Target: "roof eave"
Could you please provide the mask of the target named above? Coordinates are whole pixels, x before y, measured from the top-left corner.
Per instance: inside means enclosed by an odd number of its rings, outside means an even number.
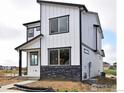
[[[39,20],[36,21],[25,23],[22,25],[26,26],[30,24],[37,23],[41,21]]]
[[[85,5],[81,4],[68,3],[64,2],[51,1],[38,0],[36,1],[39,3],[45,3],[56,4],[63,5],[76,6],[81,7],[79,8],[83,7],[86,11],[87,13],[88,10]]]
[[[41,34],[28,41],[22,44],[15,48],[15,50],[17,50],[18,51],[20,47],[21,47],[33,41],[41,36],[43,37],[43,34]]]

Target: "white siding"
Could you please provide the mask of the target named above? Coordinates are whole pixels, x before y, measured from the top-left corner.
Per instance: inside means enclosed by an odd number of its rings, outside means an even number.
[[[99,73],[103,71],[102,62],[102,56],[101,56],[98,54],[97,54],[89,49],[83,46],[82,47],[82,76],[83,78],[82,79],[84,80],[84,73],[87,73],[87,80],[89,77],[89,72],[88,63],[91,62],[91,67],[90,74],[91,72],[90,77],[92,77],[97,76],[101,74]],[[84,48],[88,50],[89,52],[89,54],[84,53]]]
[[[92,77],[100,75],[100,71],[101,72],[103,71],[102,60],[102,56],[94,52],[90,49],[86,47],[85,48],[82,44],[82,78],[84,81],[84,73],[87,73],[87,80],[89,77],[89,72],[88,63],[91,62],[91,66],[90,77]],[[95,25],[93,24],[99,25],[98,19],[96,15],[97,14],[89,13],[82,13],[82,42],[91,48],[95,50],[96,50],[96,28],[92,26]],[[100,52],[101,50],[101,42],[102,40],[100,31],[99,30],[101,29],[97,29],[97,48]],[[89,54],[84,53],[84,48],[88,50],[89,52]]]
[[[52,48],[65,47],[71,47],[71,65],[79,65],[80,63],[79,56],[80,58],[79,52],[80,54],[79,49],[79,8],[77,7],[68,6],[52,4],[46,4],[42,3],[41,8],[41,24],[42,24],[41,28],[41,32],[44,36],[41,41],[41,65],[48,65],[48,48]],[[58,17],[58,16],[62,16],[64,15],[69,15],[69,33],[65,33],[52,35],[49,35],[49,18]]]
[[[96,15],[88,13],[83,13],[82,11],[82,39],[83,43],[84,43],[93,49],[96,49],[96,34],[95,30],[93,26],[94,24],[98,24],[97,20],[96,19]]]

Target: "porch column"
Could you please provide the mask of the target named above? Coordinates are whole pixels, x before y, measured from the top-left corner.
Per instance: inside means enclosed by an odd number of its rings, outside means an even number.
[[[22,50],[19,50],[19,76],[22,76]]]

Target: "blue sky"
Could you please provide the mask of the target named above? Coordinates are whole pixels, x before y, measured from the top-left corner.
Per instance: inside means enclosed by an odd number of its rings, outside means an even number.
[[[22,24],[24,23],[33,21],[41,19],[40,18],[40,7],[38,3],[36,1],[38,0],[0,0],[0,53],[0,65],[14,65],[18,66],[18,52],[13,49],[26,41],[26,29]],[[106,58],[105,56],[104,61],[111,63],[115,62],[116,60],[116,0],[60,0],[58,1],[74,3],[85,4],[89,11],[94,11],[98,13],[100,18],[101,24],[103,29],[104,35],[103,45],[102,46],[105,51]],[[27,65],[26,64],[26,59],[23,55],[23,66]],[[53,1],[57,1],[59,0],[55,0]]]
[[[117,38],[116,37],[116,33],[110,30],[107,30],[103,29],[104,36],[103,43],[104,45],[109,43],[114,47],[116,47],[116,42]]]

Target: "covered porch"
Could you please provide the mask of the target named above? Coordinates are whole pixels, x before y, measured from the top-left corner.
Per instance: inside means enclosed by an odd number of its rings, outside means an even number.
[[[22,52],[26,52],[27,57],[26,55],[27,67],[27,77],[40,77],[40,71],[41,57],[41,39],[43,35],[41,34],[37,36],[30,40],[15,48],[15,50],[17,50],[19,54],[19,76],[22,76],[22,56],[23,58]]]

